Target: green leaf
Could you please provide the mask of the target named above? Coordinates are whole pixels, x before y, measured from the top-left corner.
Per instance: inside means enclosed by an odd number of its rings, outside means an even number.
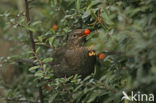
[[[44,58],[42,62],[45,63],[51,62],[53,59],[54,58],[45,58],[45,60]]]
[[[36,31],[34,28],[30,27],[26,27],[27,30],[34,32]]]
[[[53,103],[53,102],[58,94],[57,92],[56,94],[53,94],[52,98],[51,96],[48,103]]]
[[[43,39],[43,35],[39,36],[38,35],[38,39],[41,43]]]
[[[35,73],[35,76],[42,77],[43,77],[43,72],[41,71],[39,71]]]
[[[54,46],[52,45],[54,40],[54,36],[49,38],[49,42],[50,46]]]
[[[31,24],[33,26],[43,23],[40,21],[36,21]]]
[[[76,9],[79,11],[80,10],[81,0],[76,0]]]
[[[40,48],[39,46],[36,50],[36,53],[38,53],[40,49]]]
[[[37,69],[41,67],[39,66],[34,66],[30,68],[29,67],[29,71],[32,71]]]
[[[91,13],[90,10],[87,10],[82,16],[83,19],[88,17],[88,15],[89,17]]]

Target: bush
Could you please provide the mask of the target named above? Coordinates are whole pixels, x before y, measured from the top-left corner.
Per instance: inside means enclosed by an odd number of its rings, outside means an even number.
[[[139,0],[126,1],[120,0],[78,0],[45,0],[47,1],[39,0],[30,0],[29,6],[31,20],[27,22],[25,11],[20,12],[15,9],[1,12],[0,17],[1,22],[0,26],[3,32],[3,39],[13,41],[17,44],[11,49],[16,50],[20,48],[20,53],[7,58],[1,58],[2,66],[5,70],[5,65],[13,62],[16,69],[14,75],[16,75],[16,79],[11,83],[7,85],[5,79],[2,79],[0,83],[6,88],[6,96],[5,98],[8,103],[15,103],[19,102],[22,103],[39,102],[43,98],[45,103],[122,103],[130,103],[126,100],[121,101],[122,96],[122,91],[126,91],[128,94],[132,91],[149,94],[155,94],[156,88],[156,47],[156,10],[155,6],[156,2],[155,0],[147,0],[149,1]],[[91,34],[87,37],[88,41],[85,46],[94,45],[94,50],[98,53],[105,52],[106,58],[100,62],[100,59],[95,67],[95,72],[84,79],[81,79],[79,75],[72,76],[68,78],[53,78],[53,72],[47,62],[52,61],[51,55],[54,48],[57,48],[65,44],[68,33],[72,30],[78,28],[87,28],[91,30]],[[35,62],[39,65],[34,66],[17,62],[17,60],[25,58],[34,58],[34,54],[36,58]],[[31,46],[29,36],[29,32],[32,32],[36,48],[34,51],[30,48]],[[42,70],[38,68],[44,68]],[[55,25],[55,27],[51,26]]]

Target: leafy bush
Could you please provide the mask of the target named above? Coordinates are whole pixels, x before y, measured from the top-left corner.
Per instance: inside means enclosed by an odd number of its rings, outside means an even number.
[[[2,22],[0,26],[4,34],[4,39],[16,42],[17,45],[12,50],[16,50],[20,48],[20,52],[18,55],[14,55],[8,58],[1,58],[2,66],[5,70],[5,66],[9,63],[14,63],[16,79],[14,79],[12,83],[6,84],[5,78],[1,80],[1,84],[5,87],[7,92],[5,98],[8,103],[15,103],[19,102],[23,103],[38,102],[43,98],[45,103],[122,103],[130,103],[126,100],[121,102],[122,95],[122,91],[126,91],[128,93],[132,91],[140,91],[141,93],[154,94],[156,93],[156,54],[156,10],[155,6],[156,2],[155,0],[133,0],[131,1],[123,0],[61,0],[32,0],[29,4],[31,21],[27,21],[25,15],[25,11],[18,12],[18,11],[14,9],[6,11],[2,11],[0,15],[0,19]],[[98,53],[105,52],[105,59],[101,61],[99,59],[95,68],[95,72],[82,80],[79,75],[72,76],[68,78],[53,78],[53,72],[48,63],[48,62],[52,61],[51,55],[54,49],[64,45],[68,34],[70,31],[79,28],[88,28],[93,32],[87,37],[88,41],[85,46],[94,45],[94,50]],[[35,60],[36,66],[25,64],[21,62],[17,62],[18,59],[23,58],[33,59],[35,55]],[[29,32],[25,31],[32,31],[36,47],[35,51],[32,51],[29,36]],[[58,29],[51,28],[53,25],[57,25]]]

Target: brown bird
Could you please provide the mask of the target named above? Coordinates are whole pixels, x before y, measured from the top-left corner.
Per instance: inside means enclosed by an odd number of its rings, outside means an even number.
[[[53,53],[53,59],[54,59],[51,64],[51,66],[54,72],[54,77],[63,77],[68,76],[66,77],[76,74],[82,75],[80,76],[84,77],[90,74],[94,71],[94,66],[96,58],[95,55],[89,55],[90,50],[86,47],[84,46],[86,39],[86,35],[82,35],[83,31],[83,29],[76,29],[69,34],[67,42],[65,45],[59,48],[55,49],[55,51]]]

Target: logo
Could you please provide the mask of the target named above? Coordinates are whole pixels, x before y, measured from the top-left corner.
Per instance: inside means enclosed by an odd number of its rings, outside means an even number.
[[[154,94],[144,94],[139,91],[136,93],[132,91],[131,90],[131,94],[129,97],[128,94],[124,91],[122,91],[123,97],[121,98],[121,102],[123,100],[136,101],[154,101]]]

